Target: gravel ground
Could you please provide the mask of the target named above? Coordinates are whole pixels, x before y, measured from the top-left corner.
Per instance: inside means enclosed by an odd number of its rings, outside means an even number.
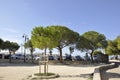
[[[109,80],[120,80],[120,66],[117,68],[111,69],[107,71],[107,73]]]
[[[53,79],[48,79],[51,80],[68,80],[66,79],[71,80],[88,80],[89,76],[90,77],[89,75],[94,72],[94,68],[97,66],[87,65],[49,65],[49,72],[52,72],[60,75],[61,77]],[[39,69],[39,66],[38,65],[26,64],[21,63],[17,64],[11,63],[13,64],[5,63],[0,63],[0,80],[26,80],[26,78],[30,75],[35,74],[33,73],[38,73]],[[43,66],[42,67],[43,69]]]

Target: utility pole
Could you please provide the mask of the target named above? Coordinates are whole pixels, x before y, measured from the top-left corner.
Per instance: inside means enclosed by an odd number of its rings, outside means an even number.
[[[24,33],[22,37],[24,38],[24,64],[26,61],[26,50],[25,43],[27,42],[28,38],[29,37],[25,34]]]

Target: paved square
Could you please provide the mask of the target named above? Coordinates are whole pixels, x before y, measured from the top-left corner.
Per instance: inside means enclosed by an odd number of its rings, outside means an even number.
[[[60,75],[61,77],[54,79],[54,80],[68,80],[66,79],[71,80],[86,80],[89,78],[84,76],[79,76],[85,74],[89,74],[93,73],[95,66],[85,65],[49,65],[49,72],[52,72]],[[38,65],[26,64],[8,64],[10,63],[5,64],[1,63],[3,64],[0,64],[0,80],[21,80],[26,78],[30,75],[35,74],[33,73],[38,73],[39,71],[39,67]],[[49,80],[53,80],[53,79],[49,79]],[[43,65],[42,66],[43,68]]]

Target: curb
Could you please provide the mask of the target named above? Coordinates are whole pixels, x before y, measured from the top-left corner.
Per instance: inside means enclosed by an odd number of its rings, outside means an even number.
[[[101,70],[106,70],[114,68],[117,68],[119,66],[115,63],[111,63],[111,64],[104,65],[94,69],[93,80],[102,80],[101,77]]]
[[[59,77],[59,75],[57,74],[50,76],[38,76],[32,75],[32,78],[41,79],[50,79]]]

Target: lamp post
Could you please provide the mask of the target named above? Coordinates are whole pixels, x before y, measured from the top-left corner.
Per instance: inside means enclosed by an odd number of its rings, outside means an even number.
[[[24,64],[26,61],[26,49],[25,44],[28,39],[28,36],[25,34],[24,33],[22,37],[24,38]]]

